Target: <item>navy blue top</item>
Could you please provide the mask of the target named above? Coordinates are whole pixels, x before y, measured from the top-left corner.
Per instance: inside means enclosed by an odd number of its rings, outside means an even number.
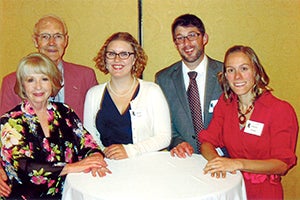
[[[103,98],[101,103],[100,108],[96,116],[96,127],[100,135],[100,139],[103,145],[107,147],[113,144],[132,144],[133,142],[132,137],[132,133],[130,111],[131,108],[129,103],[127,110],[122,114],[120,114],[109,93],[107,89],[105,89]],[[132,98],[133,100],[137,95],[139,90],[139,86],[138,86]]]

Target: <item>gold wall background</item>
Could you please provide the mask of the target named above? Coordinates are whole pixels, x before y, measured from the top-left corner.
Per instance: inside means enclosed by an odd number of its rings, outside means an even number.
[[[256,51],[271,79],[270,86],[274,89],[274,93],[277,97],[289,101],[295,109],[300,121],[300,69],[300,0],[162,0],[143,0],[143,42],[144,48],[149,57],[148,65],[144,73],[144,79],[153,81],[156,72],[180,59],[172,43],[170,26],[174,18],[182,14],[189,13],[195,14],[203,20],[209,35],[209,42],[206,49],[207,54],[215,59],[222,60],[225,52],[231,45],[242,44],[250,46]],[[31,38],[34,23],[42,16],[50,13],[55,14],[63,18],[68,26],[70,38],[68,47],[64,59],[73,62],[89,66],[95,69],[99,83],[108,79],[94,67],[93,58],[107,37],[111,34],[118,31],[127,31],[138,38],[138,0],[0,0],[0,84],[5,75],[15,70],[18,62],[24,56],[35,50]],[[300,166],[298,165],[291,170],[283,179],[285,194],[285,199],[300,199],[300,192],[298,188],[300,184]],[[297,154],[300,158],[300,145],[298,141]]]

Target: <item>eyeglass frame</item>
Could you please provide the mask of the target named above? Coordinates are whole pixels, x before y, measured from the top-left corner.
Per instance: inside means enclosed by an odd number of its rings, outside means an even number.
[[[39,34],[35,34],[36,37],[42,41],[47,42],[52,38],[57,42],[58,41],[63,41],[65,38],[67,34],[57,33],[53,34],[47,33],[43,33]],[[61,38],[61,40],[60,40],[58,36],[62,37]],[[41,36],[47,36],[47,38],[43,37]]]
[[[181,37],[180,39],[177,37],[174,38],[174,42],[177,44],[183,44],[186,38],[188,41],[193,41],[197,40],[197,38],[202,34],[198,32],[192,32],[188,34],[189,35],[183,36],[181,34],[180,38]],[[194,37],[195,35],[195,38],[194,39],[188,38],[190,37]],[[193,36],[192,35],[192,34],[196,34]]]
[[[124,51],[117,53],[113,51],[105,51],[105,56],[107,59],[111,59],[111,60],[116,58],[118,56],[121,60],[125,60],[129,58],[131,55],[135,55],[135,54],[134,52],[130,52]],[[129,55],[125,58],[124,56],[122,59],[122,56],[120,56],[123,52],[123,54],[126,53]],[[115,55],[112,57],[108,57],[107,54],[109,53]]]

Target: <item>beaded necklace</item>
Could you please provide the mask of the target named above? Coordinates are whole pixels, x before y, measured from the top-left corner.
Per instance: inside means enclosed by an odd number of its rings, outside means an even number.
[[[246,121],[246,115],[250,113],[254,107],[253,103],[249,106],[245,113],[242,113],[239,106],[239,101],[238,103],[238,113],[241,115],[237,118],[239,119],[239,123],[242,125],[244,125]]]

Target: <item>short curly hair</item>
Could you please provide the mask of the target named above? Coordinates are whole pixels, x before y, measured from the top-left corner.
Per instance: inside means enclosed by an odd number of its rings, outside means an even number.
[[[134,53],[134,55],[136,59],[134,67],[133,67],[131,72],[135,77],[140,78],[144,70],[147,63],[148,58],[142,47],[140,46],[138,42],[132,35],[127,32],[118,32],[113,34],[105,41],[105,42],[101,48],[97,55],[94,59],[96,67],[105,74],[108,74],[109,72],[106,67],[106,59],[105,55],[107,48],[107,47],[110,43],[111,42],[115,40],[120,40],[128,42],[132,46]]]

